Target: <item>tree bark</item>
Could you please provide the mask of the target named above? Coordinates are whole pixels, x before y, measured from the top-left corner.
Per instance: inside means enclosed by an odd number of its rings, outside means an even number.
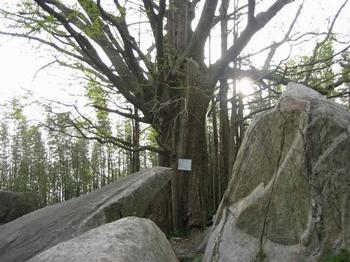
[[[220,189],[219,160],[219,148],[218,150],[219,140],[218,132],[217,115],[215,101],[216,100],[212,99],[212,120],[213,130],[212,135],[213,137],[212,142],[213,146],[212,155],[213,155],[212,164],[213,168],[212,169],[212,196],[213,200],[212,211],[216,210],[218,206],[221,199]]]
[[[175,170],[172,182],[172,217],[174,229],[179,230],[189,230],[193,228],[204,226],[207,217],[208,199],[207,184],[208,186],[208,161],[206,131],[206,114],[211,98],[208,94],[208,90],[214,86],[206,83],[207,73],[205,69],[201,69],[193,64],[194,62],[185,60],[182,67],[183,73],[182,77],[173,80],[171,83],[177,83],[176,101],[173,106],[169,106],[160,112],[162,122],[158,125],[162,128],[160,131],[160,144],[168,149],[168,156],[162,156],[160,160],[161,164],[169,164]],[[178,170],[178,159],[191,159],[192,163],[192,171],[184,171]]]
[[[161,164],[169,164],[175,170],[172,182],[172,218],[174,230],[187,230],[204,225],[206,221],[207,195],[206,191],[208,162],[206,134],[206,113],[211,98],[208,92],[210,88],[206,80],[208,76],[205,66],[197,64],[193,59],[185,55],[191,36],[191,14],[189,0],[171,0],[168,17],[168,34],[169,48],[166,66],[170,69],[167,78],[163,80],[169,88],[164,92],[160,92],[160,107],[158,121],[160,129],[160,142],[168,151],[168,156],[162,156],[160,160]],[[179,158],[192,160],[192,171],[177,170]]]
[[[219,195],[220,200],[225,190],[228,183],[229,171],[229,135],[230,131],[228,111],[227,100],[228,88],[227,77],[224,73],[220,81],[220,87],[219,91],[220,103],[220,124],[219,128],[220,142],[219,146],[220,158],[220,171],[218,175],[220,176]],[[227,22],[227,11],[229,0],[223,0],[221,5],[220,12],[221,17],[222,15],[221,28],[221,55],[224,55],[227,50],[227,41],[228,35]]]

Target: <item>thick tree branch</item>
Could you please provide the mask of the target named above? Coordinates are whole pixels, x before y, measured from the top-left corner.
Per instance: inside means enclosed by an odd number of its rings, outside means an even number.
[[[203,57],[204,53],[204,47],[206,40],[208,37],[211,29],[211,25],[215,16],[215,12],[217,7],[218,1],[219,0],[206,0],[203,9],[202,13],[197,26],[193,34],[186,52],[187,53],[194,58],[199,60]]]
[[[103,25],[102,28],[98,29],[96,33],[91,36],[101,47],[107,53],[108,57],[112,60],[114,59],[118,61],[116,68],[117,72],[122,65],[125,68],[121,74],[128,74],[128,78],[133,78],[136,76],[138,83],[143,83],[145,80],[142,70],[134,54],[133,50],[140,51],[137,47],[136,42],[130,34],[123,14],[117,19],[103,9],[100,4],[100,0],[97,1],[97,3],[91,0],[78,0],[80,4],[85,11],[89,16],[90,20],[98,25]],[[105,36],[102,32],[107,32],[108,35],[111,36],[108,26],[104,25],[103,21],[100,19],[99,15],[106,20],[112,23],[117,29],[123,40],[124,46],[124,50],[120,47],[116,51]],[[96,15],[95,13],[91,12],[90,8],[93,8],[100,11],[100,14]],[[127,65],[126,66],[124,62],[119,56],[120,52],[125,60]],[[138,86],[136,82],[133,87],[135,88]],[[121,10],[123,8],[118,5],[118,9]],[[140,88],[139,92],[142,90]],[[132,71],[132,75],[130,71]]]
[[[56,18],[73,37],[80,47],[84,56],[88,57],[92,64],[92,66],[97,68],[107,76],[107,77],[118,89],[129,102],[135,105],[142,110],[145,115],[146,115],[148,111],[142,98],[131,93],[129,89],[130,82],[126,82],[120,77],[114,74],[112,70],[102,61],[98,53],[94,47],[90,42],[81,32],[76,32],[70,24],[66,19],[63,14],[59,13],[54,9],[47,4],[47,2],[53,3],[51,1],[39,0],[34,1],[44,10],[51,15]]]
[[[251,24],[255,23],[255,7],[256,3],[255,0],[248,0],[248,24]]]
[[[155,39],[158,33],[158,25],[157,27],[158,19],[157,15],[154,11],[153,2],[152,0],[143,0],[144,6],[146,10],[146,14],[149,20],[153,33]]]

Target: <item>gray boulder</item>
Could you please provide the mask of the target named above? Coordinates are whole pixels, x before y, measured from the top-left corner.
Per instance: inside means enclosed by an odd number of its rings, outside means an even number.
[[[119,180],[89,194],[58,204],[40,209],[4,225],[0,226],[0,261],[4,262],[13,261],[18,262],[27,260],[46,249],[73,238],[87,231],[126,216],[153,217],[152,206],[158,206],[156,202],[163,201],[171,193],[165,190],[169,185],[172,173],[170,168],[156,167],[145,171],[141,171],[127,177]],[[168,211],[164,209],[163,216],[165,217],[155,216],[160,221],[169,221],[167,216]],[[168,205],[162,208],[167,209]]]
[[[151,220],[142,218],[131,217],[127,217],[91,230],[77,237],[65,242],[59,244],[41,253],[29,260],[29,262],[79,262],[83,261],[90,262],[104,262],[108,261],[121,262],[135,262],[139,261],[160,262],[176,262],[177,260],[170,244],[163,233]]]
[[[216,221],[205,252],[204,261],[225,261],[230,262],[247,261],[318,261],[323,257],[343,248],[350,249],[350,114],[340,106],[324,98],[316,92],[304,86],[290,83],[274,109],[258,116],[251,124],[244,139],[235,164],[232,177],[216,215]]]
[[[0,225],[6,223],[7,223],[35,210],[36,208],[36,200],[34,195],[30,193],[18,192],[4,191],[0,191]]]

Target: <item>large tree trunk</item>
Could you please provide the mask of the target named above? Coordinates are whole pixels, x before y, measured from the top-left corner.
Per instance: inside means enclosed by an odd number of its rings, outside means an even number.
[[[206,139],[205,133],[206,113],[208,103],[207,98],[195,90],[190,90],[193,92],[188,101],[188,112],[184,112],[180,119],[179,128],[175,138],[177,147],[177,159],[173,159],[173,165],[177,165],[178,158],[192,159],[192,171],[177,171],[174,178],[172,191],[173,195],[173,207],[174,213],[173,222],[176,227],[181,229],[185,227],[189,228],[201,226],[205,223],[207,203],[207,192],[203,192],[206,187],[207,179],[208,161]]]
[[[172,218],[174,230],[188,230],[194,228],[203,226],[207,219],[208,195],[207,189],[208,181],[208,161],[206,131],[206,115],[208,106],[211,98],[206,91],[209,89],[208,84],[201,78],[207,74],[199,73],[199,69],[189,63],[184,63],[189,65],[184,67],[185,77],[179,80],[180,83],[178,95],[178,101],[173,106],[169,106],[161,112],[164,116],[159,119],[163,119],[160,135],[160,143],[164,146],[168,148],[169,156],[163,156],[160,160],[161,164],[165,165],[169,164],[175,170],[172,182]],[[191,167],[191,171],[184,171],[178,170],[178,159],[191,159],[192,163]]]
[[[168,16],[168,56],[165,63],[168,73],[163,80],[165,88],[159,92],[160,98],[160,104],[157,122],[160,138],[160,145],[167,149],[169,156],[161,156],[160,164],[168,164],[175,170],[172,182],[172,217],[174,230],[188,230],[192,228],[203,226],[206,220],[207,196],[206,192],[208,161],[205,130],[207,109],[211,98],[207,81],[207,70],[202,63],[196,63],[186,49],[191,38],[191,22],[190,3],[186,0],[171,0]],[[184,171],[178,170],[178,162],[180,158],[192,160],[191,171]]]

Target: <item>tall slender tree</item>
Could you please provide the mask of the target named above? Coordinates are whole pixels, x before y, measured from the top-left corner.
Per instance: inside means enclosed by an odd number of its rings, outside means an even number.
[[[51,115],[48,116],[47,122],[59,127],[59,130],[49,130],[48,134],[49,158],[49,174],[51,193],[51,203],[61,202],[68,199],[72,198],[75,194],[74,185],[74,181],[72,175],[72,161],[71,157],[72,155],[72,143],[73,145],[72,137],[68,135],[69,131],[67,130],[68,120],[68,113],[62,113],[53,116]]]
[[[4,120],[1,121],[0,130],[0,190],[6,190],[8,189],[8,185],[10,166],[10,154],[9,149],[10,137],[7,122]]]
[[[36,194],[37,198],[37,203],[38,207],[45,207],[48,203],[49,188],[48,167],[46,151],[45,145],[43,141],[41,133],[38,126],[32,126],[31,129],[31,137],[32,135],[31,144],[31,150],[30,157],[32,158],[31,163],[31,171],[30,169],[32,184],[30,188],[30,191]]]

